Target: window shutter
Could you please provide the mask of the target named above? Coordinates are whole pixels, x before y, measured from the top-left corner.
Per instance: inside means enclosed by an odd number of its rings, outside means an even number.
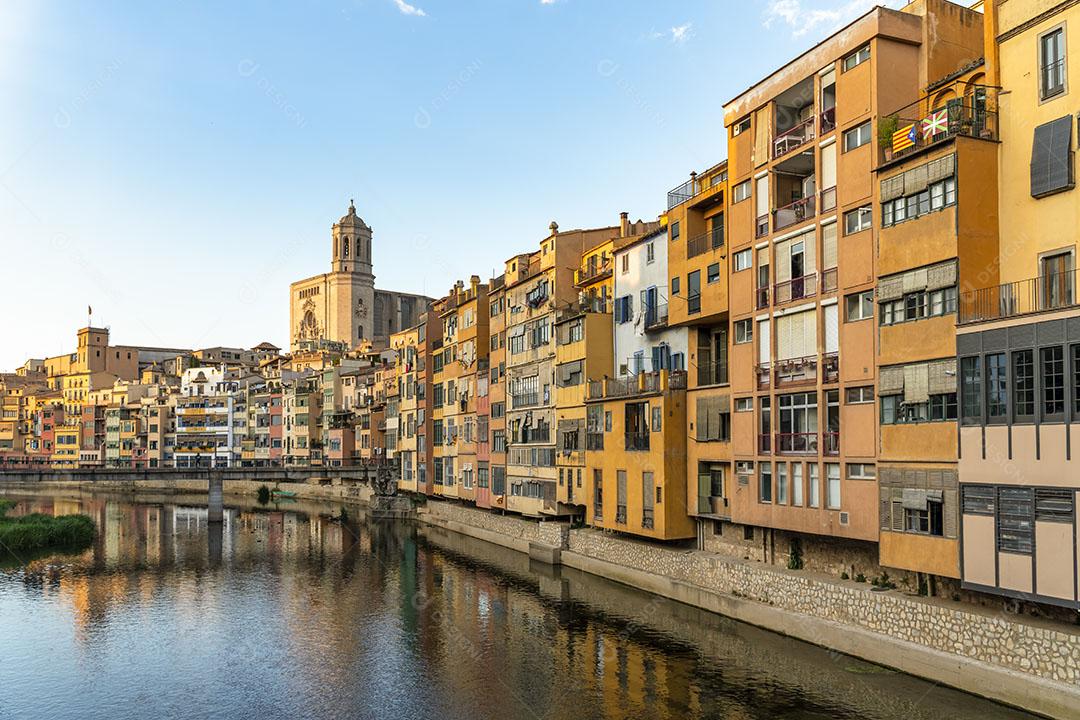
[[[707,473],[698,474],[698,513],[712,513],[711,503],[709,499],[711,491],[711,476]]]
[[[795,239],[795,241],[802,241],[804,246],[804,275],[813,275],[816,271],[816,260],[817,256],[816,247],[816,231],[812,230]]]
[[[822,189],[827,190],[836,186],[836,142],[821,150],[822,164]]]
[[[791,269],[790,252],[791,240],[787,240],[775,244],[775,250],[776,266],[774,270],[777,284],[791,280]]]
[[[887,395],[901,393],[904,389],[905,376],[903,367],[885,367],[880,370],[879,387],[879,395]]]
[[[904,175],[904,195],[909,195],[920,192],[927,189],[929,175],[927,166],[925,164],[907,171]]]
[[[697,398],[696,412],[696,428],[695,439],[699,441],[703,441],[708,439],[708,402],[706,398]]]
[[[755,190],[757,196],[756,200],[757,216],[759,217],[768,214],[770,205],[769,190],[769,176],[766,175],[757,179]]]
[[[799,314],[802,315],[801,326],[803,335],[801,345],[802,357],[818,355],[817,328],[817,314],[815,310],[812,310]]]
[[[754,113],[754,129],[755,133],[754,154],[754,166],[758,167],[765,164],[771,158],[770,147],[770,139],[769,135],[770,119],[769,105],[766,105]]]
[[[902,298],[904,291],[904,277],[901,275],[889,278],[885,278],[880,281],[877,290],[878,301],[885,302]]]
[[[1066,116],[1036,127],[1034,135],[1031,163],[1031,196],[1039,197],[1073,187],[1073,164],[1071,147],[1072,137],[1072,116]]]
[[[894,532],[903,532],[904,528],[904,517],[902,501],[892,500],[891,503],[891,527]]]
[[[928,280],[928,271],[925,267],[905,273],[903,277],[903,291],[907,293],[923,291],[927,288]]]
[[[882,180],[880,185],[881,201],[886,202],[903,196],[904,192],[904,174]]]
[[[757,255],[757,265],[759,268],[770,264],[769,257],[769,247],[758,248]]]
[[[825,322],[824,352],[829,353],[837,353],[839,349],[839,304],[824,306],[824,324]]]
[[[904,365],[904,402],[909,403],[924,403],[929,401],[929,373],[927,364]]]
[[[763,364],[770,363],[771,351],[770,323],[768,319],[758,321],[757,331],[759,348],[759,362]]]
[[[930,395],[953,393],[957,392],[956,367],[956,359],[952,358],[931,362],[928,369],[928,391]]]
[[[928,182],[932,184],[953,176],[955,172],[955,154],[951,154],[928,163]]]
[[[928,268],[926,290],[934,290],[951,287],[957,284],[957,263],[955,260]]]

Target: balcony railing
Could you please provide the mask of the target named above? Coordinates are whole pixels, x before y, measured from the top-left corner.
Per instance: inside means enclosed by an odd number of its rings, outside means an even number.
[[[768,287],[759,287],[756,291],[756,305],[757,309],[762,309],[768,307],[769,303],[769,297],[770,295]]]
[[[820,211],[823,213],[831,211],[836,208],[836,188],[835,186],[825,189],[820,192]]]
[[[817,294],[817,274],[811,274],[775,284],[775,301],[777,305],[797,300],[812,297]]]
[[[618,505],[617,504],[616,519],[616,524],[626,524],[627,512],[626,505],[622,504]]]
[[[604,432],[586,432],[586,451],[595,451],[604,449]]]
[[[835,111],[835,107],[824,110],[820,115],[820,133],[823,135],[830,132],[836,128]]]
[[[811,117],[778,135],[774,141],[774,158],[777,158],[794,150],[815,138],[815,119]]]
[[[768,388],[771,383],[771,367],[770,363],[759,363],[755,365],[755,370],[757,385],[758,389]]]
[[[769,234],[769,215],[765,214],[757,217],[755,227],[755,237],[760,238]]]
[[[835,292],[838,286],[837,281],[837,268],[831,268],[822,271],[822,282],[821,293],[826,293]]]
[[[961,293],[958,306],[958,323],[962,324],[1010,318],[1036,313],[1069,308],[1077,306],[1076,270],[1072,270]]]
[[[703,254],[709,251],[723,247],[724,243],[724,228],[721,226],[712,229],[687,241],[687,258],[695,257]]]
[[[830,456],[838,456],[840,453],[840,436],[838,432],[825,432],[822,439],[823,447],[823,454]]]
[[[577,284],[581,285],[611,274],[613,267],[613,262],[610,258],[601,262],[583,267],[578,270],[577,279]]]
[[[715,362],[705,363],[698,365],[698,385],[701,386],[723,384],[729,383],[729,367],[727,361],[717,361]]]
[[[667,209],[669,210],[721,184],[727,180],[727,170],[717,172],[708,172],[700,176],[693,172],[690,179],[667,193]]]
[[[642,528],[646,529],[650,529],[654,528],[654,510],[651,508],[644,508],[642,518]]]
[[[778,360],[775,369],[775,383],[777,387],[816,383],[818,361],[817,356],[806,356],[806,357]]]
[[[776,444],[777,452],[781,454],[817,454],[819,438],[817,432],[802,432],[798,433],[776,433]]]
[[[932,111],[922,116],[911,114],[920,112],[921,103],[911,105],[895,114],[896,131],[891,139],[883,143],[879,141],[879,156],[882,163],[890,162],[913,154],[924,148],[957,136],[963,136],[994,141],[998,140],[998,118],[996,110],[996,92],[993,88],[982,87],[986,98],[975,103],[970,96],[962,102],[952,103],[947,107]]]
[[[625,433],[625,449],[628,451],[648,451],[650,448],[650,433],[647,431],[641,431],[639,432],[629,432]]]
[[[839,381],[839,360],[838,353],[825,353],[822,357],[823,383],[828,384],[833,384]]]
[[[645,326],[647,330],[658,329],[666,327],[668,323],[668,303],[664,302],[651,306],[647,307],[645,315]]]
[[[809,195],[777,209],[774,212],[773,229],[778,231],[813,217],[816,213],[816,195]]]
[[[771,454],[772,448],[772,435],[769,433],[759,433],[758,438],[758,453],[764,455]]]
[[[518,408],[534,406],[539,404],[539,392],[531,392],[529,393],[525,393],[512,395],[512,402],[514,409]]]

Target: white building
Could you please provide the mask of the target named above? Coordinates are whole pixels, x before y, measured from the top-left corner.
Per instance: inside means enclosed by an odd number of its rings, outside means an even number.
[[[686,327],[668,328],[668,254],[667,230],[664,226],[657,232],[647,235],[615,251],[614,280],[614,361],[616,374],[620,377],[665,369],[672,370],[686,370],[689,333]],[[670,302],[686,302],[681,296],[677,296]]]

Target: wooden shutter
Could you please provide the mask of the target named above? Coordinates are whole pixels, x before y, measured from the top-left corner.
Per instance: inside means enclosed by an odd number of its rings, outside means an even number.
[[[1034,197],[1038,197],[1071,187],[1073,182],[1071,142],[1072,144],[1072,115],[1055,120],[1035,128],[1031,161],[1030,179],[1031,183],[1030,193]]]
[[[711,486],[711,477],[709,473],[698,473],[698,513],[711,513],[712,509],[710,500]]]
[[[754,130],[755,134],[754,149],[754,166],[759,167],[765,164],[770,158],[770,117],[769,106],[767,105],[754,112]]]

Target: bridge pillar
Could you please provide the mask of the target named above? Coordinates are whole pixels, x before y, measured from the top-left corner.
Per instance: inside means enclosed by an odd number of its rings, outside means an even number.
[[[212,523],[219,523],[223,522],[223,478],[221,473],[213,471],[208,472],[208,521]]]

